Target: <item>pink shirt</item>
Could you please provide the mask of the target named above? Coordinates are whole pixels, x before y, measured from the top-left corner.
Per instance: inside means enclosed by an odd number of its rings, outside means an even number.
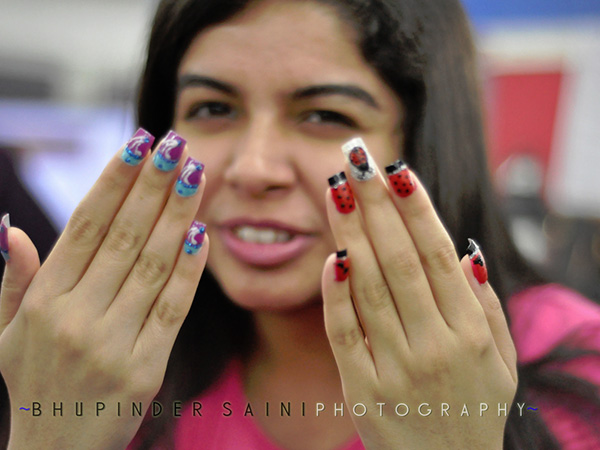
[[[511,327],[520,362],[528,362],[547,353],[557,344],[577,330],[577,346],[600,350],[600,307],[572,291],[557,285],[548,285],[529,289],[516,295],[510,300],[508,309],[512,322]],[[182,450],[204,449],[209,450],[282,450],[260,428],[253,416],[243,414],[247,403],[243,390],[240,362],[233,361],[217,383],[194,400],[201,403],[201,417],[193,414],[194,403],[190,402],[183,408],[181,417],[177,419],[175,435],[176,448]],[[539,412],[566,450],[600,449],[600,439],[588,425],[582,422],[579,416],[547,397],[534,398]],[[600,357],[584,357],[562,365],[560,369],[586,379],[600,386]],[[365,449],[357,435],[355,439],[336,450],[360,450]],[[253,414],[265,414],[264,405],[256,406]],[[271,406],[274,413],[279,414],[279,404]],[[292,405],[292,418],[299,405]],[[314,414],[313,404],[309,413]]]

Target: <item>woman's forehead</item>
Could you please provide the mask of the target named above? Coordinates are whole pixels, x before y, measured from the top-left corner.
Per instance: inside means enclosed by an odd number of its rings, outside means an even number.
[[[318,84],[324,81],[349,83],[359,81],[368,84],[381,82],[375,71],[365,60],[354,39],[352,28],[341,19],[334,8],[317,2],[279,1],[263,1],[253,4],[247,9],[227,21],[204,30],[197,35],[186,52],[179,69],[179,76],[197,73],[218,77],[225,73],[240,78],[257,76],[272,77],[283,77],[301,84]]]

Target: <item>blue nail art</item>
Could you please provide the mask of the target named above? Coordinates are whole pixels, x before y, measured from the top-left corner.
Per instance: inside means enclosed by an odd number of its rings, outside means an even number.
[[[127,143],[122,153],[121,157],[124,162],[132,166],[138,165],[146,155],[154,142],[155,138],[145,130],[140,127]]]
[[[198,161],[190,157],[189,156],[178,178],[176,185],[176,192],[183,197],[188,197],[193,195],[197,192],[202,176],[204,165]]]
[[[9,214],[7,213],[2,216],[0,223],[0,252],[5,261],[8,261],[10,258],[9,252],[8,237],[8,230],[10,227],[10,223]]]
[[[202,246],[204,241],[206,226],[203,222],[194,221],[188,231],[186,237],[184,244],[184,251],[188,254],[192,255],[198,253]]]
[[[173,131],[170,131],[160,144],[153,157],[153,163],[159,170],[167,172],[175,169],[180,159],[187,141]]]

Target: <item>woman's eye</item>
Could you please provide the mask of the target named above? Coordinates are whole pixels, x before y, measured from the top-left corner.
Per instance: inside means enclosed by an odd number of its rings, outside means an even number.
[[[236,114],[234,109],[226,103],[220,102],[206,102],[197,104],[190,107],[185,119],[203,119],[226,118],[234,118]]]
[[[322,110],[311,112],[307,115],[305,121],[309,123],[322,124],[329,124],[345,126],[350,127],[356,127],[356,123],[348,117],[342,114],[332,111]]]

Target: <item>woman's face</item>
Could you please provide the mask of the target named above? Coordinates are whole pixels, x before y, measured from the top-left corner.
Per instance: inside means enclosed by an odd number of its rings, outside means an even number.
[[[339,19],[334,8],[314,2],[280,1],[268,0],[255,3],[231,20],[201,32],[190,45],[179,68],[179,87],[174,128],[187,139],[191,155],[204,163],[207,183],[203,201],[197,217],[206,223],[210,241],[209,267],[231,300],[249,309],[291,309],[301,307],[320,300],[321,273],[326,256],[337,249],[328,225],[325,204],[328,177],[343,169],[344,160],[340,147],[348,139],[361,135],[380,167],[397,159],[401,141],[402,108],[394,93],[364,60],[354,41],[352,29]]]

